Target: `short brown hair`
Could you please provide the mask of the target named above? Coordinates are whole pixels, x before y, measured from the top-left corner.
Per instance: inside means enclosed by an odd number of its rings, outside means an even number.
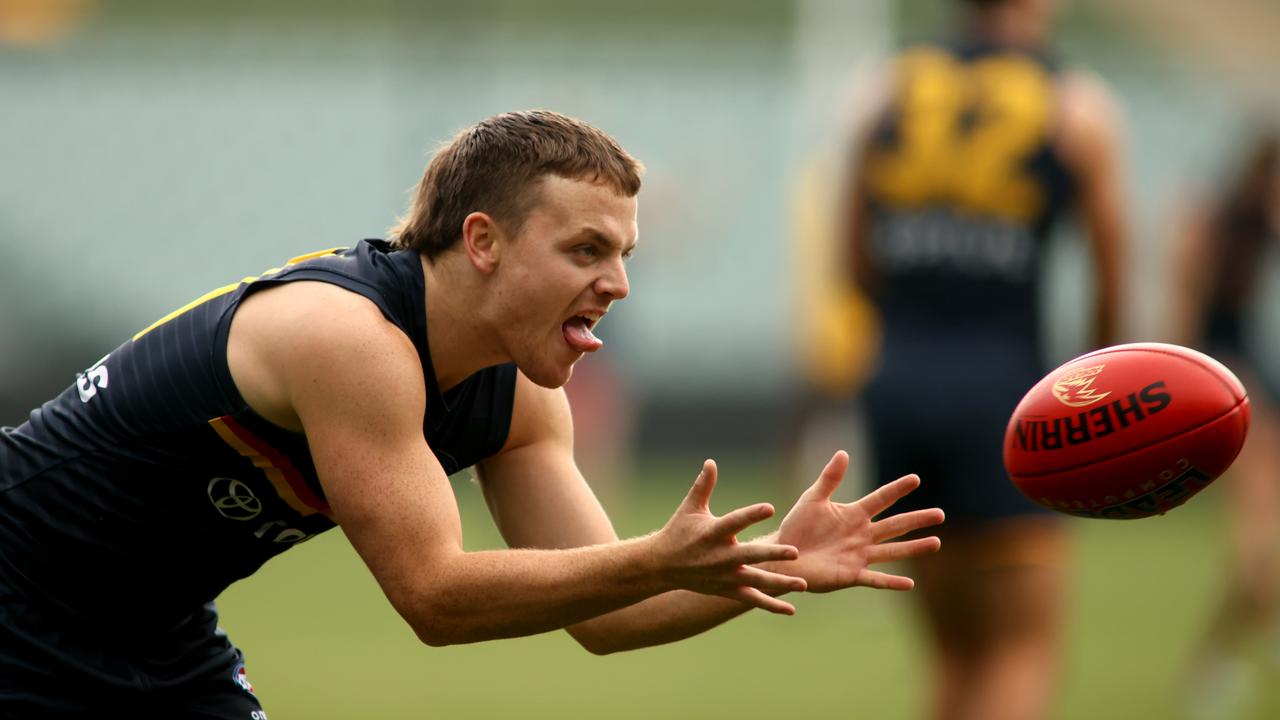
[[[628,198],[638,194],[643,167],[607,134],[586,123],[548,110],[530,110],[496,115],[460,132],[434,155],[418,185],[408,213],[389,233],[396,247],[415,249],[432,260],[459,241],[463,221],[470,212],[486,212],[515,233],[537,200],[536,185],[543,176],[550,175],[602,183]]]

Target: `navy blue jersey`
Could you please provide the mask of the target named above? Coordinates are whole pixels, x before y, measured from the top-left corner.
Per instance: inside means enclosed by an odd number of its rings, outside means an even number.
[[[61,616],[92,622],[107,620],[131,633],[164,633],[196,613],[235,580],[250,575],[271,557],[334,526],[304,435],[277,427],[251,411],[233,383],[226,356],[229,325],[239,303],[253,291],[300,279],[331,283],[368,298],[412,340],[420,356],[427,394],[423,434],[447,473],[456,472],[500,451],[510,424],[515,378],[513,364],[483,369],[442,395],[437,385],[426,334],[424,279],[417,252],[394,250],[384,241],[363,241],[354,247],[304,256],[279,269],[214,291],[144,330],[79,375],[75,384],[34,412],[23,425],[0,432],[0,591],[31,605],[59,610]]]
[[[902,53],[896,64],[892,102],[876,126],[866,149],[863,190],[870,210],[869,251],[881,284],[878,303],[890,345],[898,335],[925,335],[939,329],[1016,337],[1034,353],[1038,343],[1038,282],[1045,240],[1055,219],[1070,200],[1072,181],[1054,147],[1058,100],[1056,64],[1037,52],[969,41],[919,46]]]

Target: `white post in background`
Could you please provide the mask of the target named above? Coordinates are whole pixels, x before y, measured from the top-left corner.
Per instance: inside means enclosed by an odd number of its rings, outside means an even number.
[[[847,285],[838,216],[855,127],[868,116],[880,85],[879,74],[892,45],[892,3],[886,0],[794,0],[792,108],[789,157],[794,158],[789,185],[785,246],[782,255],[788,262],[788,325],[781,336],[790,343],[794,410],[788,431],[791,473],[797,483],[810,482],[836,448],[850,450],[853,465],[842,493],[853,498],[867,485],[872,470],[854,394],[872,359],[874,330],[869,308],[852,296]]]

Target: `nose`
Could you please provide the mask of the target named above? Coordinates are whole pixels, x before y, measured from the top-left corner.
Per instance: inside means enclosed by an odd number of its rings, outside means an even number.
[[[595,284],[595,291],[599,294],[608,296],[613,300],[621,300],[629,294],[629,284],[625,267],[621,258],[618,258],[608,264],[603,273],[597,280]]]

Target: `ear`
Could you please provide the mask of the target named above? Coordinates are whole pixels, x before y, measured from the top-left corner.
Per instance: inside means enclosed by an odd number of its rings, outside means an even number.
[[[497,267],[502,243],[502,233],[500,227],[492,217],[482,212],[471,212],[464,220],[462,226],[462,242],[468,258],[474,267],[483,274],[489,274]]]

